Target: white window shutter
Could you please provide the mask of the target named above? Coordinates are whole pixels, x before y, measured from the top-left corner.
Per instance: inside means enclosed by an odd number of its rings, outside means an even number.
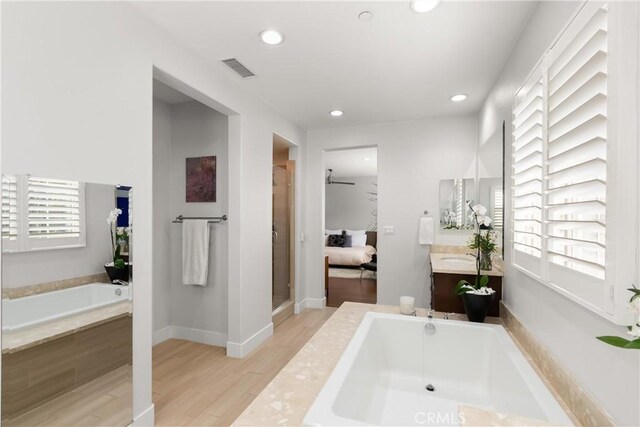
[[[1,218],[2,240],[2,249],[5,251],[14,251],[20,249],[19,230],[20,225],[19,218],[19,205],[18,182],[17,177],[8,175],[2,175],[2,214]]]
[[[84,208],[84,185],[76,181],[61,180],[35,177],[27,177],[27,203],[28,217],[27,221],[28,249],[40,249],[52,247],[81,246],[85,244]]]
[[[516,95],[513,113],[512,176],[512,191],[511,195],[512,205],[513,257],[514,263],[529,272],[537,276],[541,275],[542,235],[543,151],[544,129],[544,88],[542,70],[537,68]]]

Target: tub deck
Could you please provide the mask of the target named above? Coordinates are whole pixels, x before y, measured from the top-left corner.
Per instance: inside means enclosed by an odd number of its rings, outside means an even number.
[[[14,353],[23,350],[102,324],[121,317],[130,316],[132,312],[132,304],[130,300],[126,300],[121,302],[86,312],[56,320],[30,328],[11,332],[4,332],[2,335],[2,354]]]
[[[371,311],[380,313],[399,314],[399,307],[356,303],[345,303],[338,310],[249,406],[233,424],[237,426],[276,425],[302,425],[304,417],[325,384],[366,314]],[[465,425],[523,425],[521,418],[463,406],[458,409],[464,415]],[[487,318],[487,323],[501,324],[500,318]],[[417,316],[426,317],[426,309],[417,309]],[[465,315],[453,315],[452,319],[467,320]],[[436,318],[443,318],[443,313],[436,313]]]

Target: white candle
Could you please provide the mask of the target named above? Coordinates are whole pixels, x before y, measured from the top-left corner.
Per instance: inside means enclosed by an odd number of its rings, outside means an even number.
[[[410,296],[401,296],[400,299],[400,305],[401,313],[407,315],[412,315],[415,311],[415,298]]]

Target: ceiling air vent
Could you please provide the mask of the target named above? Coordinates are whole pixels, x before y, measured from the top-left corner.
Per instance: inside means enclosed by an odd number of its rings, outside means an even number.
[[[244,78],[252,77],[256,75],[246,67],[235,58],[226,59],[221,61],[239,75]]]

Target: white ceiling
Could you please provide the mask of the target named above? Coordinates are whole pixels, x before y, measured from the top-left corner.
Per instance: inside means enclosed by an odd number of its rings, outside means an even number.
[[[216,66],[226,69],[220,60],[235,57],[258,76],[241,81],[242,85],[265,100],[285,116],[307,129],[349,126],[451,114],[477,112],[496,80],[516,40],[533,10],[535,1],[445,1],[431,13],[417,14],[411,11],[408,0],[392,1],[171,1],[147,1],[134,3],[140,11],[186,45],[190,49]],[[258,34],[269,27],[284,32],[285,40],[281,46],[268,46],[259,41]],[[470,96],[466,102],[452,103],[449,96],[464,92]],[[359,21],[358,14],[365,10],[373,11],[375,17],[369,22]],[[344,116],[337,119],[329,117],[328,112],[334,109],[344,109]]]
[[[330,151],[326,151],[324,155],[325,165],[325,173],[327,169],[333,169],[332,178],[349,177],[362,177],[377,176],[377,148],[354,149]]]

